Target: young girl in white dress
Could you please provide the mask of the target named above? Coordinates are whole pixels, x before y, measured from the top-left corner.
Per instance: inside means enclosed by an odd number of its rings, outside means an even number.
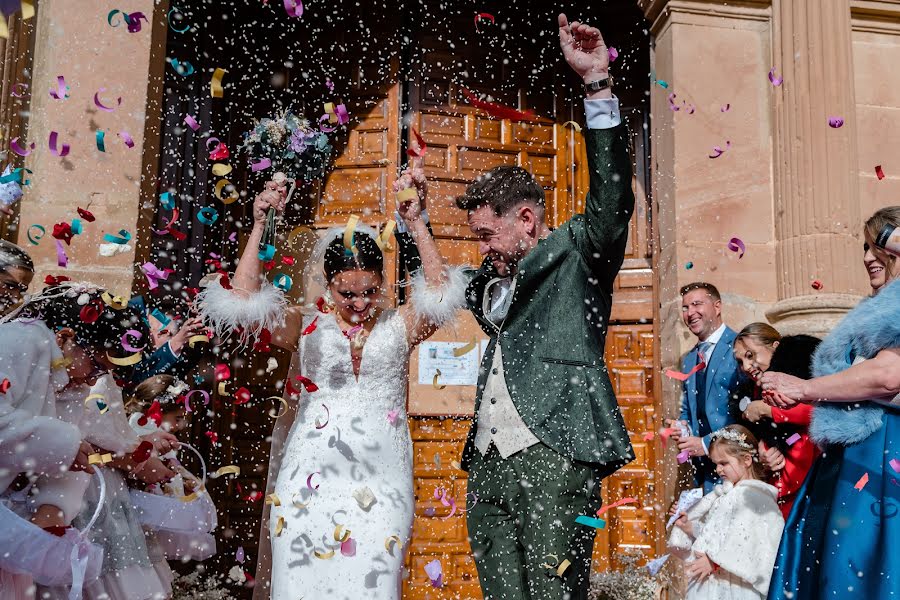
[[[255,224],[229,290],[216,280],[201,295],[200,311],[220,336],[242,328],[245,333],[269,329],[274,344],[296,351],[285,395],[290,408],[278,418],[273,434],[268,503],[272,505],[262,536],[255,597],[288,600],[307,598],[399,600],[405,543],[411,531],[414,505],[411,438],[406,420],[406,398],[409,354],[416,344],[430,336],[438,327],[454,318],[456,310],[464,305],[465,277],[461,271],[446,268],[422,218],[419,199],[402,202],[399,211],[419,249],[423,268],[413,277],[411,302],[396,309],[383,308],[383,241],[372,229],[356,226],[325,231],[310,262],[313,276],[324,277],[326,303],[318,309],[286,308],[283,294],[263,279],[257,248],[269,206],[282,210],[286,197],[284,187],[270,181],[254,203]],[[420,172],[403,174],[399,187],[417,187],[419,197],[424,199],[424,176]],[[267,576],[267,538],[271,538],[271,585]]]
[[[685,600],[755,600],[766,598],[776,555],[785,521],[777,504],[777,488],[764,482],[765,472],[757,457],[758,442],[749,430],[739,425],[730,425],[713,433],[709,453],[723,482],[677,519],[668,542],[669,550],[686,561],[685,574],[689,582]]]

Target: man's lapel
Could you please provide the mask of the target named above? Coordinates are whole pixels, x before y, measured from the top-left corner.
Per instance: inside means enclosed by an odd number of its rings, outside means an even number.
[[[731,352],[728,342],[727,328],[723,333],[719,340],[715,345],[707,368],[705,391],[705,398],[708,399],[711,397],[711,390],[717,369],[721,364],[727,352]]]

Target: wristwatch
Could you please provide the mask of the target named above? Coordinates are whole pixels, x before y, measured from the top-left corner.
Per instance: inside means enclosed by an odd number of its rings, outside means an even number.
[[[613,87],[613,80],[611,76],[609,76],[605,79],[603,79],[584,84],[585,92],[587,93],[591,93],[599,91]]]

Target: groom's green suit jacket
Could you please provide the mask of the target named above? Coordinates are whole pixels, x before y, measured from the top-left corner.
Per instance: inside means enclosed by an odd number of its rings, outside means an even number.
[[[498,339],[503,349],[503,365],[508,390],[523,421],[541,442],[568,458],[593,464],[603,478],[635,458],[611,384],[603,354],[611,309],[613,282],[623,262],[630,218],[633,212],[632,168],[625,125],[609,129],[585,130],[590,181],[585,213],[577,215],[546,237],[519,263],[517,281],[509,311],[500,331],[486,319],[482,308],[488,282],[497,276],[489,260],[485,260],[467,287],[467,303],[483,329],[491,338],[481,365],[476,398],[476,419],[469,433],[461,461],[465,470],[476,450],[474,440],[484,387]]]

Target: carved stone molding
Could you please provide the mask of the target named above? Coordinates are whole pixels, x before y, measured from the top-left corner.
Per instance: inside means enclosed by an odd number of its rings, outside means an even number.
[[[805,334],[823,338],[843,317],[850,310],[861,300],[860,296],[848,294],[824,294],[820,295],[790,297],[779,301],[766,312],[766,317],[778,330],[783,335]]]

